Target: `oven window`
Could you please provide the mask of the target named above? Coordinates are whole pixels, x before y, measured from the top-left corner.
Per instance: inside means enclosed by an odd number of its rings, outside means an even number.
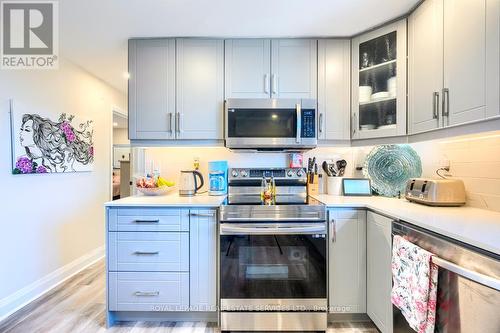
[[[221,284],[221,298],[326,298],[326,240],[324,236],[308,235],[249,235],[247,236],[221,236],[220,256]]]
[[[232,109],[228,111],[228,137],[255,138],[263,137],[280,138],[291,138],[296,137],[296,111],[293,109]]]

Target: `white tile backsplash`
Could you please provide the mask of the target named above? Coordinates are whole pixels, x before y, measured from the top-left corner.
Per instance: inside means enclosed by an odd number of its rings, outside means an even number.
[[[440,167],[443,161],[449,161],[451,169],[449,174],[464,181],[467,193],[468,205],[492,210],[500,211],[500,131],[482,135],[458,137],[444,140],[414,143],[410,144],[418,153],[422,161],[423,177],[436,177],[435,170]],[[207,175],[208,161],[217,160],[227,160],[231,167],[285,167],[288,163],[287,153],[236,153],[222,147],[169,147],[167,148],[147,148],[145,152],[146,166],[152,160],[159,164],[162,175],[170,179],[177,180],[181,169],[192,169],[195,156],[200,159],[200,171]],[[365,156],[373,147],[320,147],[304,153],[304,167],[307,163],[307,158],[315,156],[320,170],[322,161],[344,159],[348,162],[346,176],[361,176],[360,172],[355,170],[356,166],[362,166]]]

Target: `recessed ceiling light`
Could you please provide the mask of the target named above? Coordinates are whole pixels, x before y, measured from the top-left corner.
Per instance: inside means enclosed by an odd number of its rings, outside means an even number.
[[[128,80],[130,78],[130,74],[128,72],[124,72],[123,75],[124,78]]]
[[[117,122],[113,122],[113,127],[117,127],[118,125],[118,123]]]

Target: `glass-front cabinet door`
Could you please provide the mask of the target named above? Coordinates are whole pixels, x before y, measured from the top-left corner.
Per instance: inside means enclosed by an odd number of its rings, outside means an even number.
[[[397,22],[359,36],[352,41],[352,120],[352,139],[364,139],[403,135],[406,133],[406,19]]]

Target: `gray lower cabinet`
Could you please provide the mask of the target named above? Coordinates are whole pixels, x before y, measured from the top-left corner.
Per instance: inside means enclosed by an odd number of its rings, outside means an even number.
[[[392,250],[391,235],[392,221],[391,219],[369,211],[367,214],[367,308],[367,314],[376,325],[382,333],[392,333],[393,329],[392,318],[391,291],[392,287],[391,258],[391,248]]]
[[[195,209],[123,207],[107,208],[107,292],[108,322],[112,324],[115,312],[144,311],[148,312],[181,311],[216,311],[216,232],[217,228],[216,209]]]
[[[366,210],[344,209],[332,209],[328,210],[329,218],[329,304],[330,313],[366,313]]]
[[[190,210],[190,303],[191,311],[216,311],[216,284],[217,252],[217,222],[215,210]]]

